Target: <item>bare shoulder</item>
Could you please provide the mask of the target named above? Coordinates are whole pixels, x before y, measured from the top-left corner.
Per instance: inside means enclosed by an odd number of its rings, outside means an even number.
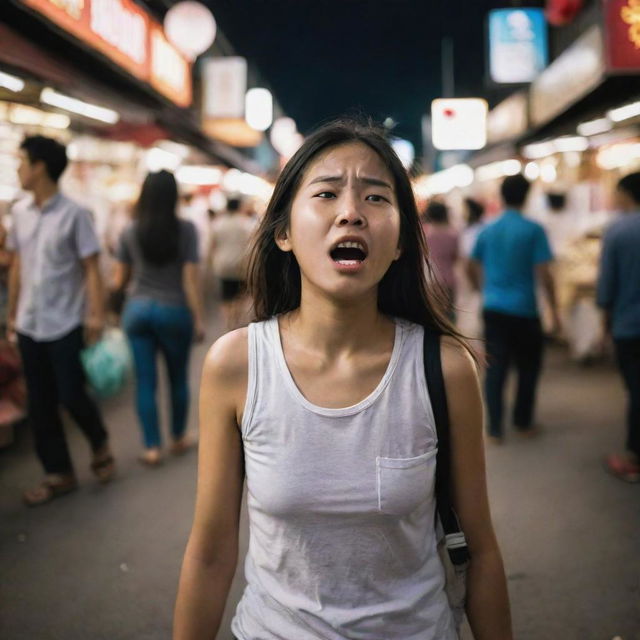
[[[246,380],[248,369],[248,329],[244,327],[225,334],[216,340],[209,349],[204,361],[203,372],[203,378],[224,386],[228,386]]]
[[[464,386],[477,384],[477,370],[476,365],[468,349],[456,339],[451,336],[443,336],[441,342],[441,355],[443,374],[447,386],[454,386],[460,389],[460,385]]]
[[[202,373],[200,388],[200,395],[201,421],[205,421],[217,415],[223,416],[236,424],[240,424],[242,420],[248,382],[248,328],[241,328],[221,336],[210,348],[205,358]]]

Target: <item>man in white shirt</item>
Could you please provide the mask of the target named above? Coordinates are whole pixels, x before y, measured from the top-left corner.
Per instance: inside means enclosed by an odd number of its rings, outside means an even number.
[[[36,451],[47,475],[40,484],[24,493],[23,498],[28,506],[40,505],[76,488],[77,483],[59,411],[59,403],[65,407],[89,441],[92,451],[91,469],[101,483],[108,482],[116,470],[107,435],[98,407],[86,392],[85,376],[80,357],[85,341],[94,342],[100,337],[104,324],[104,306],[102,282],[98,263],[99,245],[90,213],[58,191],[58,181],[67,164],[66,148],[56,141],[42,136],[26,137],[21,146],[18,174],[23,189],[32,193],[32,197],[19,201],[12,209],[13,222],[6,247],[13,253],[10,270],[7,330],[10,340],[17,336],[27,386],[30,422],[33,429]]]

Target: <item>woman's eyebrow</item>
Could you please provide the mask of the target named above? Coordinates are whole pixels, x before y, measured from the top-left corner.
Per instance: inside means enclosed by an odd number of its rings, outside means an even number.
[[[376,178],[363,176],[365,177],[358,177],[357,180],[365,183],[370,185],[383,187],[388,189],[393,190],[393,188],[390,184],[383,180]]]
[[[326,182],[330,183],[335,182],[339,182],[343,180],[343,176],[320,176],[309,182],[309,185]]]
[[[393,190],[393,187],[385,181],[377,178],[364,176],[356,178],[357,181],[370,185],[378,186]],[[311,185],[318,183],[330,183],[341,182],[344,180],[343,176],[319,176],[308,183]]]

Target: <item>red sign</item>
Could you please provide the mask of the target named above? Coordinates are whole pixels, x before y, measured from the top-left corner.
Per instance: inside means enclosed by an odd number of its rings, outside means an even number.
[[[545,14],[549,23],[555,26],[562,26],[571,23],[579,13],[583,6],[583,0],[547,0],[547,5]]]
[[[606,32],[607,67],[609,71],[626,71],[631,72],[640,71],[640,0],[604,0],[604,5]]]
[[[153,56],[159,54],[160,49],[153,46],[152,33],[163,30],[161,26],[131,0],[20,0],[26,5],[39,12],[65,30],[103,54],[135,77],[151,84],[155,89],[180,106],[189,106],[192,100],[191,65],[169,42],[161,50],[162,61],[171,60],[171,70],[163,73],[163,81],[158,81],[157,69],[163,66]]]

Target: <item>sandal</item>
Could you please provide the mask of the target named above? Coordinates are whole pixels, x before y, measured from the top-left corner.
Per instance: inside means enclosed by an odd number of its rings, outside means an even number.
[[[47,503],[56,498],[66,494],[76,489],[78,485],[77,481],[74,475],[60,475],[45,477],[41,484],[28,490],[23,493],[23,500],[26,505],[30,507],[39,506]]]
[[[153,468],[160,466],[163,462],[163,458],[161,453],[159,449],[148,449],[138,456],[138,462],[143,465],[148,467]]]
[[[171,455],[178,456],[183,455],[189,451],[197,446],[197,442],[196,442],[185,436],[173,442],[170,448]]]
[[[640,482],[640,464],[635,463],[626,456],[621,454],[611,454],[606,457],[604,462],[606,470],[617,478],[630,483],[636,483]]]
[[[105,484],[109,482],[113,479],[116,470],[115,465],[115,461],[111,453],[108,452],[94,459],[90,466],[93,473],[101,484]]]

